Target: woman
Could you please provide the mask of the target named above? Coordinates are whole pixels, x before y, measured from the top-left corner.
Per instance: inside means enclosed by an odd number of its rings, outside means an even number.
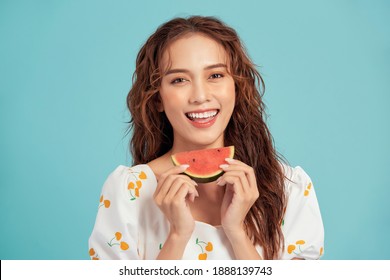
[[[132,168],[120,166],[111,174],[104,185],[95,226],[90,239],[90,257],[95,258],[128,259],[317,259],[322,255],[324,234],[322,221],[316,197],[310,178],[300,167],[293,168],[281,162],[273,146],[272,138],[265,122],[265,113],[260,91],[263,86],[263,80],[246,53],[235,31],[216,18],[195,16],[187,19],[176,18],[160,26],[144,45],[138,54],[132,88],[127,98],[127,103],[132,117],[131,124],[133,135],[130,145],[134,163]],[[235,146],[235,158],[220,166],[225,172],[217,181],[205,184],[198,184],[182,173],[188,166],[173,166],[171,155],[178,152],[221,147],[231,145]]]

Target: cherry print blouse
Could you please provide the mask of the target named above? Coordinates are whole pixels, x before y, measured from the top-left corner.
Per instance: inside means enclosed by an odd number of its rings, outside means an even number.
[[[92,259],[156,259],[169,233],[169,223],[153,200],[153,194],[157,184],[155,176],[149,166],[144,164],[131,167],[119,166],[109,176],[104,184],[100,198],[95,225],[89,240],[89,254]],[[285,248],[281,255],[281,259],[303,258],[308,259],[319,259],[324,251],[324,231],[323,224],[314,188],[309,177],[300,166],[294,168],[283,165],[286,176],[292,181],[286,180],[285,187],[288,200],[285,215],[281,225],[285,241]],[[219,260],[235,258],[230,243],[221,226],[213,226],[196,220],[194,232],[184,251],[183,259],[192,260],[203,260],[210,259]],[[258,253],[262,255],[262,246],[257,246]]]

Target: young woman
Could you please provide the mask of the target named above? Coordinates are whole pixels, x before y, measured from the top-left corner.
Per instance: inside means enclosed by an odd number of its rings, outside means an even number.
[[[137,57],[133,85],[126,100],[131,114],[132,139],[130,145],[134,163],[133,167],[119,166],[108,178],[103,187],[96,223],[90,239],[90,257],[95,259],[318,259],[323,253],[324,229],[315,193],[310,177],[299,167],[292,168],[281,161],[273,146],[272,138],[265,122],[264,106],[262,99],[263,80],[246,53],[235,31],[216,18],[195,16],[188,18],[176,18],[160,26],[142,47]],[[178,152],[221,147],[231,145],[235,146],[235,158],[220,166],[225,172],[216,182],[198,184],[182,173],[189,165],[173,166],[170,156]]]

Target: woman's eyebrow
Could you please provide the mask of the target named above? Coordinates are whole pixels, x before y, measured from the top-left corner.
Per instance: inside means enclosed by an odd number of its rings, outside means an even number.
[[[218,63],[216,64],[210,65],[204,68],[204,70],[207,70],[215,68],[220,68],[224,67],[222,68],[227,68],[227,65],[223,63]]]
[[[186,69],[171,69],[169,70],[164,74],[167,75],[175,73],[189,73],[190,71]]]
[[[223,63],[219,63],[215,64],[209,65],[205,67],[204,66],[204,70],[209,70],[215,68],[227,68],[227,65]],[[187,69],[182,69],[176,68],[178,69],[170,69],[164,74],[167,75],[175,73],[187,73],[191,72]]]

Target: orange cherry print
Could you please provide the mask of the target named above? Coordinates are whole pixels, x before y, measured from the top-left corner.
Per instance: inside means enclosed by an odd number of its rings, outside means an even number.
[[[120,232],[116,232],[115,235],[116,240],[118,240],[118,241],[122,238],[122,234]]]
[[[211,251],[213,250],[213,246],[211,242],[208,242],[207,247],[206,245],[205,250],[210,252]]]
[[[147,179],[147,176],[145,172],[143,171],[141,171],[139,175],[139,179],[144,180],[142,179]]]
[[[289,245],[287,249],[288,253],[291,254],[296,248],[296,246],[294,245]]]
[[[100,201],[101,205],[100,203],[99,208],[103,206],[105,206],[105,208],[109,208],[111,203],[110,204],[110,200],[106,199],[105,200],[103,196],[102,195]]]
[[[128,185],[128,187],[129,191],[130,189],[134,189],[135,185],[134,182],[130,182]]]
[[[309,192],[312,186],[312,185],[311,181],[306,188],[306,190],[304,192],[304,196],[308,196],[309,194]]]
[[[89,251],[89,255],[91,256],[95,255],[95,251],[92,247]]]
[[[198,239],[200,238],[197,238],[195,243],[198,245],[201,251],[202,252],[198,255],[198,259],[201,260],[206,260],[207,258],[207,253],[204,252],[204,250],[211,252],[213,249],[213,244],[211,242],[207,242],[207,243],[204,241]]]
[[[99,260],[99,256],[98,256],[93,248],[90,248],[89,252],[89,256],[90,255],[92,260]]]
[[[121,241],[123,242],[120,242],[120,248],[123,250],[128,250],[129,249],[129,245],[125,242]]]

